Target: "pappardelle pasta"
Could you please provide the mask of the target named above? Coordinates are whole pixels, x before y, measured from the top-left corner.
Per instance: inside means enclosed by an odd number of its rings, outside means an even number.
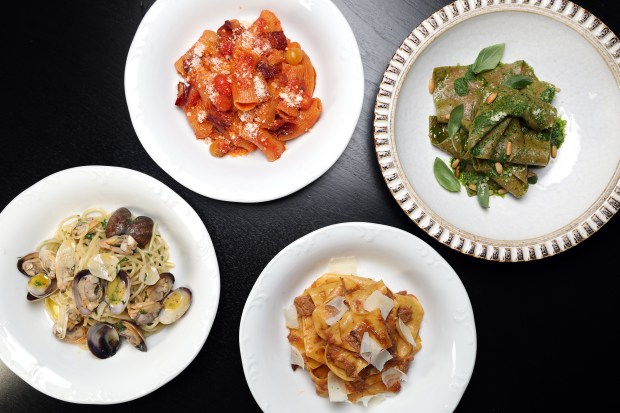
[[[27,299],[32,302],[44,300],[46,310],[54,322],[53,334],[62,341],[75,344],[87,344],[92,353],[99,358],[106,358],[115,354],[119,347],[122,337],[141,351],[147,351],[145,337],[158,332],[184,315],[191,304],[191,292],[186,286],[173,289],[175,278],[169,271],[172,267],[168,245],[157,230],[156,224],[150,217],[144,216],[133,217],[128,208],[120,208],[110,215],[104,209],[87,209],[82,214],[69,216],[60,222],[53,237],[42,242],[36,247],[36,251],[19,258],[17,265],[18,270],[29,278],[27,284]]]
[[[332,258],[327,272],[317,279],[299,296],[295,298],[294,305],[285,310],[286,323],[289,331],[288,339],[291,345],[291,362],[294,370],[298,367],[307,370],[314,384],[318,395],[329,398],[331,402],[376,403],[385,395],[399,392],[415,354],[421,349],[420,327],[424,312],[420,303],[415,296],[404,291],[393,293],[383,282],[355,275],[356,271],[354,257]]]
[[[322,110],[321,100],[313,97],[316,81],[316,71],[309,57],[299,43],[292,41],[285,36],[280,21],[274,13],[264,9],[255,21],[248,24],[235,19],[226,21],[217,31],[205,30],[198,40],[174,65],[184,81],[177,84],[177,98],[175,104],[183,109],[197,139],[202,139],[210,144],[210,153],[216,157],[245,155],[258,149],[271,161],[279,160],[285,149],[285,142],[298,137],[309,131],[319,118]]]

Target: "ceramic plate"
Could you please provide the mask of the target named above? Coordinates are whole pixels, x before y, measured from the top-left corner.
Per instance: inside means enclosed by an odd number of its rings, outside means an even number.
[[[315,180],[333,165],[347,146],[355,127],[362,107],[364,82],[362,64],[357,44],[350,26],[335,5],[330,0],[260,0],[237,0],[224,2],[217,0],[159,0],[149,10],[139,27],[129,52],[125,73],[125,92],[133,125],[141,142],[151,157],[171,176],[189,189],[211,198],[239,202],[258,202],[276,199],[297,191]],[[286,143],[286,150],[279,161],[270,163],[259,150],[247,156],[216,158],[210,155],[208,145],[194,137],[194,133],[182,111],[174,105],[176,97],[176,85],[181,79],[172,64],[192,46],[205,29],[217,30],[227,18],[255,19],[262,9],[269,9],[275,12],[281,21],[285,34],[291,39],[299,42],[311,58],[317,73],[317,83],[314,95],[322,100],[323,111],[319,120],[309,133]]]
[[[484,259],[507,261],[533,260],[560,253],[589,237],[608,221],[620,207],[620,117],[616,116],[620,103],[620,41],[602,21],[570,1],[515,0],[510,2],[461,0],[444,7],[419,25],[404,41],[390,62],[377,96],[375,112],[375,146],[382,174],[395,199],[408,216],[435,239],[456,250]],[[540,171],[538,183],[532,186],[520,201],[511,196],[502,198],[492,197],[490,210],[482,210],[475,198],[469,200],[464,190],[455,194],[441,188],[433,176],[433,162],[436,157],[447,160],[448,155],[431,146],[428,137],[428,117],[435,114],[432,97],[427,90],[433,67],[448,65],[473,63],[481,49],[495,43],[505,43],[504,63],[524,59],[534,67],[539,78],[550,82],[562,89],[552,103],[567,122],[566,140],[556,159]]]
[[[295,241],[273,258],[260,275],[249,296],[242,315],[239,337],[241,354],[245,376],[254,398],[265,413],[294,412],[301,413],[330,412],[367,412],[363,405],[333,403],[315,394],[314,385],[305,370],[293,371],[289,363],[290,348],[287,338],[288,331],[284,321],[283,310],[317,278],[324,273],[330,257],[356,256],[359,275],[383,280],[392,291],[407,290],[418,297],[425,311],[420,333],[424,345],[410,366],[408,381],[404,383],[400,393],[371,410],[376,413],[387,412],[414,411],[420,413],[453,411],[467,386],[473,370],[476,352],[476,334],[473,314],[468,296],[458,276],[445,260],[428,245],[411,234],[391,227],[367,223],[345,223],[322,228]]]
[[[65,170],[45,178],[20,194],[0,213],[0,227],[4,231],[0,243],[0,264],[5,285],[0,291],[0,359],[16,374],[39,391],[58,399],[76,403],[105,404],[127,401],[146,395],[174,378],[191,362],[201,349],[209,333],[217,310],[220,286],[218,265],[211,240],[201,220],[192,208],[174,192],[158,181],[144,174],[127,169],[101,166],[88,166]],[[147,338],[148,352],[141,352],[124,343],[114,357],[102,360],[76,345],[65,344],[52,335],[52,321],[45,311],[42,302],[29,303],[26,299],[26,278],[16,270],[16,258],[32,251],[39,242],[52,236],[61,219],[93,207],[102,207],[110,212],[121,206],[126,206],[136,215],[149,215],[158,225],[159,231],[169,244],[171,257],[176,266],[171,270],[176,279],[175,285],[189,287],[193,294],[192,305],[184,317],[161,332]]]

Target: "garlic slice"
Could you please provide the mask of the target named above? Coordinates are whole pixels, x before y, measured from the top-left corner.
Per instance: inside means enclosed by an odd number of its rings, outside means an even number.
[[[399,316],[397,325],[397,329],[402,338],[408,342],[410,344],[411,344],[414,349],[418,346],[408,326],[402,321],[400,317]]]
[[[344,381],[339,377],[330,371],[328,373],[328,391],[330,402],[344,402],[348,400],[348,398]]]
[[[112,254],[106,253],[102,253],[93,256],[89,260],[87,264],[87,268],[93,275],[97,277],[108,281],[112,281],[116,278],[117,272],[117,266],[119,262],[118,258]]]
[[[363,306],[366,311],[372,311],[378,308],[381,310],[382,318],[386,319],[392,309],[395,305],[394,300],[393,300],[376,290],[368,296],[368,297],[365,301]]]
[[[374,407],[382,403],[386,399],[384,396],[380,395],[367,395],[369,396],[360,397],[362,398],[358,399],[358,403],[362,403],[365,407]]]
[[[340,296],[337,296],[328,303],[326,305],[330,306],[335,308],[338,312],[337,314],[325,320],[328,325],[331,326],[340,320],[345,313],[349,310],[348,306],[344,302],[344,297]]]
[[[295,347],[291,345],[290,362],[291,365],[296,365],[302,368],[303,369],[305,369],[305,364],[303,356],[299,350]]]
[[[160,277],[158,270],[155,266],[147,265],[141,270],[139,275],[139,279],[146,285],[150,286],[155,284],[159,281]]]
[[[293,304],[291,306],[284,308],[284,314],[286,325],[287,327],[295,329],[299,328],[298,316],[296,308]]]
[[[386,362],[393,358],[393,357],[388,351],[384,349],[372,338],[369,336],[368,332],[364,332],[362,339],[360,353],[361,357],[380,371],[382,370]]]
[[[335,274],[350,275],[357,275],[356,256],[348,256],[346,257],[339,257],[331,258],[328,264],[327,271],[329,273]]]
[[[401,381],[407,381],[407,375],[403,372],[395,368],[390,368],[381,373],[382,380],[386,387],[390,387],[394,382]]]

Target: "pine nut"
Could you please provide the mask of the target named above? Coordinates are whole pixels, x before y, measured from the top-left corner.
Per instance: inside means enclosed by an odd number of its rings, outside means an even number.
[[[502,188],[498,190],[498,194],[503,195],[507,193],[508,192],[504,189]]]
[[[503,168],[501,163],[500,162],[496,162],[495,164],[495,168],[497,172],[497,173],[501,175],[503,172]]]
[[[456,169],[460,162],[460,158],[458,158],[454,160],[451,166],[452,166],[453,169]]]
[[[477,186],[474,184],[470,184],[469,186],[468,184],[468,188],[472,190],[472,191],[476,191],[477,190]]]
[[[511,155],[512,151],[512,142],[508,142],[506,149],[506,155],[509,156]]]
[[[557,146],[555,145],[553,145],[551,149],[551,156],[552,158],[556,158],[557,154]]]
[[[559,87],[555,87],[557,88],[555,89],[557,93],[561,92],[561,89]]]
[[[433,94],[435,89],[435,83],[432,77],[429,81],[428,87],[430,94]]]
[[[456,178],[459,178],[460,174],[460,168],[457,167],[455,171],[455,174]]]
[[[486,103],[491,104],[496,98],[498,94],[497,92],[493,92],[487,97],[486,102]]]

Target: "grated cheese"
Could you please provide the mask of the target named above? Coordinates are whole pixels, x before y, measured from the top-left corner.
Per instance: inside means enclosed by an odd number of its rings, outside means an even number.
[[[261,78],[257,75],[255,75],[253,80],[254,82],[254,86],[255,92],[259,100],[262,101],[269,97],[269,94],[266,89],[265,85]]]

